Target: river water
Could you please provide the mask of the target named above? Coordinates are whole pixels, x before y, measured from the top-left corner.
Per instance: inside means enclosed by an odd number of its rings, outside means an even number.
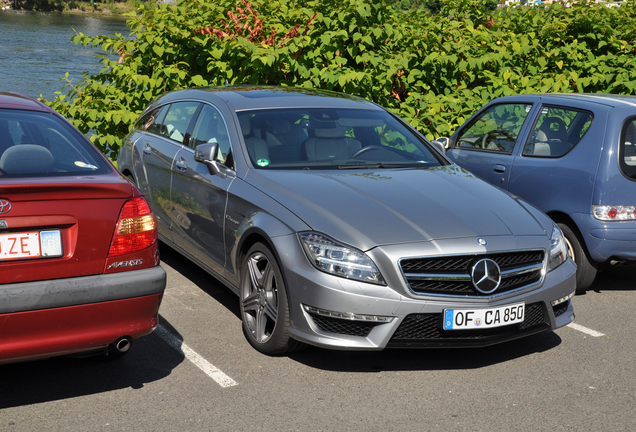
[[[42,96],[50,101],[55,97],[54,92],[61,90],[64,83],[60,82],[67,71],[76,83],[82,78],[83,71],[96,74],[103,66],[95,57],[102,52],[100,48],[75,45],[71,40],[76,31],[89,35],[129,34],[125,17],[104,15],[15,11],[0,11],[0,91],[14,91],[34,97]]]

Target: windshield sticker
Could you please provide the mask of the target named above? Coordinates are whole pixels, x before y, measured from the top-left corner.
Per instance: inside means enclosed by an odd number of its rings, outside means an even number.
[[[257,165],[261,167],[267,167],[270,163],[271,162],[267,159],[260,159],[257,161]]]
[[[95,166],[81,161],[76,161],[75,164],[77,166],[83,168],[94,170],[98,169],[99,168]]]

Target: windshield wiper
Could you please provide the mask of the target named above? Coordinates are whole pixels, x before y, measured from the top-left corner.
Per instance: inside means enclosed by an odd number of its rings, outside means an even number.
[[[337,167],[342,170],[353,169],[361,169],[376,168],[387,169],[394,168],[411,167],[414,165],[407,163],[394,163],[390,164],[378,162],[374,163],[365,163],[353,164],[341,165]]]

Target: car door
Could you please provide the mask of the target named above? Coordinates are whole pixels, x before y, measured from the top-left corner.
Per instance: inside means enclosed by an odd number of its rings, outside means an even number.
[[[136,143],[141,149],[147,187],[142,189],[157,217],[159,234],[166,239],[171,240],[172,210],[170,200],[170,189],[173,165],[176,154],[181,149],[187,128],[199,104],[195,102],[176,102],[159,108],[143,117],[139,123],[143,131],[142,136]]]
[[[187,139],[187,144],[177,153],[173,173],[171,196],[173,215],[174,242],[192,257],[220,275],[224,275],[225,255],[224,230],[228,190],[236,175],[233,169],[233,157],[226,123],[217,109],[211,105],[203,104],[196,120]],[[219,148],[218,162],[221,169],[219,173],[211,175],[206,165],[195,161],[194,154],[196,147],[201,144],[218,142]]]
[[[519,157],[515,158],[510,177],[509,191],[530,202],[545,212],[561,211],[567,214],[590,212],[595,176],[598,167],[605,131],[602,110],[591,105],[586,109],[570,106],[542,104]]]
[[[447,156],[459,165],[467,169],[479,177],[501,188],[507,189],[511,169],[515,154],[515,147],[527,128],[528,118],[532,110],[533,104],[524,102],[511,102],[492,105],[486,108],[458,131],[452,138]]]

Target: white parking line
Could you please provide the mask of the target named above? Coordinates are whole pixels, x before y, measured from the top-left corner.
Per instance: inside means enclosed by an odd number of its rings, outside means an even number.
[[[189,360],[209,376],[221,386],[225,387],[235,386],[239,384],[232,379],[197,353],[184,343],[160,325],[155,329],[155,333],[176,350],[180,352]]]
[[[604,334],[596,331],[574,323],[571,323],[566,326],[579,331],[594,337],[598,337],[605,336]]]

